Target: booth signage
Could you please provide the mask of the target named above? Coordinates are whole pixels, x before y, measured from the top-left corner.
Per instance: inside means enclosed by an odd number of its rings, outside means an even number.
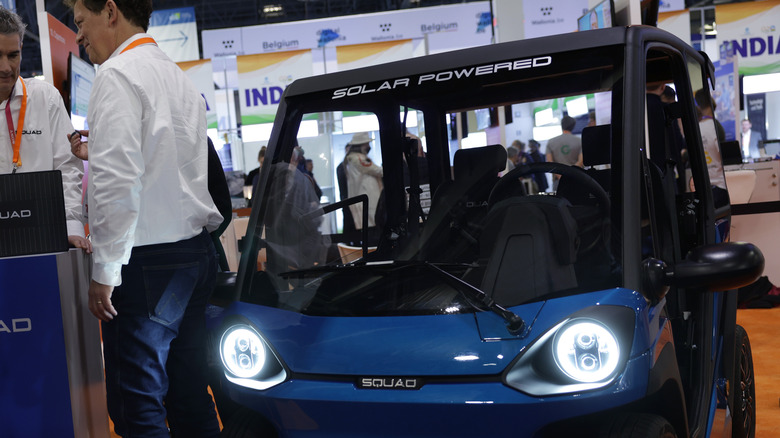
[[[74,437],[74,431],[66,354],[65,349],[56,256],[45,255],[13,258],[0,258],[0,358],[0,436],[7,438],[44,437]]]
[[[736,54],[739,58],[739,75],[753,75],[780,72],[780,0],[766,0],[760,1],[718,5],[715,10],[718,27],[717,37],[719,46],[726,42],[730,42]]]
[[[491,44],[490,19],[490,7],[488,2],[472,2],[463,4],[385,12],[293,22],[203,31],[203,58],[211,58],[215,56],[243,55],[318,48],[424,38],[429,34],[446,33],[451,35],[450,41],[458,43],[464,38],[458,38],[458,34],[467,34],[472,46]],[[433,47],[432,50],[463,48],[459,46]],[[446,45],[446,40],[437,42]],[[242,41],[253,42],[245,45]]]

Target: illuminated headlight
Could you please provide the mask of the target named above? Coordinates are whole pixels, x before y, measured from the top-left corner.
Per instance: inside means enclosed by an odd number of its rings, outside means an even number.
[[[239,385],[261,390],[269,388],[285,380],[286,372],[277,357],[258,333],[251,326],[241,324],[229,327],[223,334],[219,347],[221,358],[225,371],[225,375],[228,380]]]
[[[620,348],[616,337],[603,325],[593,322],[575,322],[561,329],[554,341],[555,362],[561,370],[574,380],[587,383],[598,382],[612,375],[619,364]]]
[[[610,384],[625,368],[632,343],[635,319],[634,311],[630,308],[618,306],[597,306],[580,311],[550,329],[534,341],[518,358],[504,374],[504,380],[507,385],[531,395],[540,396],[573,393],[601,388]]]

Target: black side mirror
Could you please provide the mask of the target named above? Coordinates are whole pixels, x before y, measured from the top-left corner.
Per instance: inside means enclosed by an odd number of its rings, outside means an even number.
[[[655,259],[648,259],[643,262],[643,294],[650,300],[656,302],[662,298],[671,286],[684,287],[699,287],[704,288],[708,291],[721,291],[733,289],[749,285],[758,279],[763,272],[765,262],[762,252],[754,245],[749,243],[735,242],[722,243],[705,245],[695,248],[688,253],[685,260],[672,267],[667,266],[663,261]]]

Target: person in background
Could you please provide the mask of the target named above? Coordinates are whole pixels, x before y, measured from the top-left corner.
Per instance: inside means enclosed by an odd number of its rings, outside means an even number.
[[[694,98],[697,106],[701,112],[701,117],[703,120],[707,120],[711,119],[714,123],[717,135],[718,143],[722,143],[726,137],[725,130],[721,123],[713,116],[716,109],[716,103],[712,99],[705,89],[700,89],[695,92]]]
[[[540,152],[540,143],[534,139],[530,139],[528,143],[530,151],[528,154],[528,164],[545,162],[545,155]],[[538,192],[545,192],[549,187],[548,181],[545,173],[534,173],[532,176],[537,185]]]
[[[669,85],[665,85],[661,93],[660,97],[661,101],[665,104],[676,102],[676,93],[674,89]]]
[[[4,113],[9,126],[9,134],[0,135],[0,174],[57,170],[61,171],[64,198],[68,239],[71,246],[84,249],[88,253],[92,251],[90,241],[86,238],[82,210],[82,191],[81,186],[84,169],[82,162],[69,151],[69,135],[74,131],[60,93],[51,84],[35,79],[21,79],[20,72],[23,39],[26,27],[20,16],[0,6],[0,100],[0,108]]]
[[[368,216],[366,220],[368,228],[375,226],[375,213],[383,186],[383,169],[377,165],[367,156],[371,149],[370,144],[373,140],[366,132],[355,133],[348,144],[349,150],[345,158],[349,197],[364,194],[368,195]],[[356,229],[361,230],[363,226],[362,206],[358,203],[349,205]]]
[[[576,125],[576,120],[568,115],[562,118],[561,122],[562,134],[549,140],[546,147],[546,158],[548,162],[553,162],[582,167],[583,163],[581,139],[573,134],[572,131]],[[553,185],[556,190],[559,178],[559,175],[554,175]]]
[[[742,147],[743,154],[743,158],[759,158],[766,155],[764,151],[760,150],[759,145],[762,140],[762,134],[758,131],[752,130],[752,122],[746,118],[741,121],[741,134],[740,143]]]
[[[316,180],[313,173],[313,159],[305,159],[304,171],[309,177],[314,186],[315,192],[319,198],[323,193]]]
[[[590,110],[588,113],[588,120],[587,127],[596,126],[597,123],[595,111],[594,110]]]
[[[694,93],[699,117],[699,129],[701,134],[702,144],[704,150],[712,192],[713,202],[716,208],[729,204],[729,199],[723,167],[720,144],[724,137],[721,132],[723,128],[712,115],[713,111],[714,102],[709,98],[709,94],[703,88]]]
[[[516,139],[512,143],[510,147],[516,148],[518,152],[515,164],[515,166],[526,163],[528,159],[528,154],[525,149],[526,149],[526,144],[521,141]]]
[[[516,167],[516,163],[519,162],[519,150],[513,146],[509,146],[507,149],[507,161],[506,166],[504,170],[501,174],[505,174],[512,170]]]
[[[297,159],[296,169],[303,174],[310,183],[315,193],[318,200],[322,197],[322,191],[314,178],[313,172],[307,167],[307,162],[311,163],[311,167],[313,170],[313,164],[310,159],[306,159],[304,150],[299,146],[295,146],[295,152],[298,158]]]
[[[262,146],[258,153],[257,159],[258,163],[258,167],[252,170],[245,176],[245,180],[244,185],[253,187],[256,185],[256,181],[259,177],[259,171],[261,170],[267,148],[266,146]]]
[[[89,310],[101,321],[108,410],[118,435],[151,438],[186,437],[218,437],[220,428],[212,398],[208,391],[205,309],[216,280],[217,266],[216,252],[209,233],[223,222],[208,189],[208,155],[204,98],[183,71],[161,51],[147,31],[153,7],[152,0],[65,0],[66,5],[72,8],[78,43],[84,47],[92,62],[100,65],[91,92],[87,120],[90,127],[88,146],[76,134],[71,137],[72,152],[81,159],[89,159],[89,222],[94,254],[89,292]]]

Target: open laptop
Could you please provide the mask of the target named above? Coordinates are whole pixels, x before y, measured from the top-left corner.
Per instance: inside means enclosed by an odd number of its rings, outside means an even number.
[[[774,158],[780,156],[780,139],[776,139],[774,140],[764,140],[759,143],[759,148],[763,147],[767,156]]]
[[[61,174],[59,170],[50,171],[8,174],[0,174],[0,257],[8,257],[61,252],[68,250],[67,230]]]

